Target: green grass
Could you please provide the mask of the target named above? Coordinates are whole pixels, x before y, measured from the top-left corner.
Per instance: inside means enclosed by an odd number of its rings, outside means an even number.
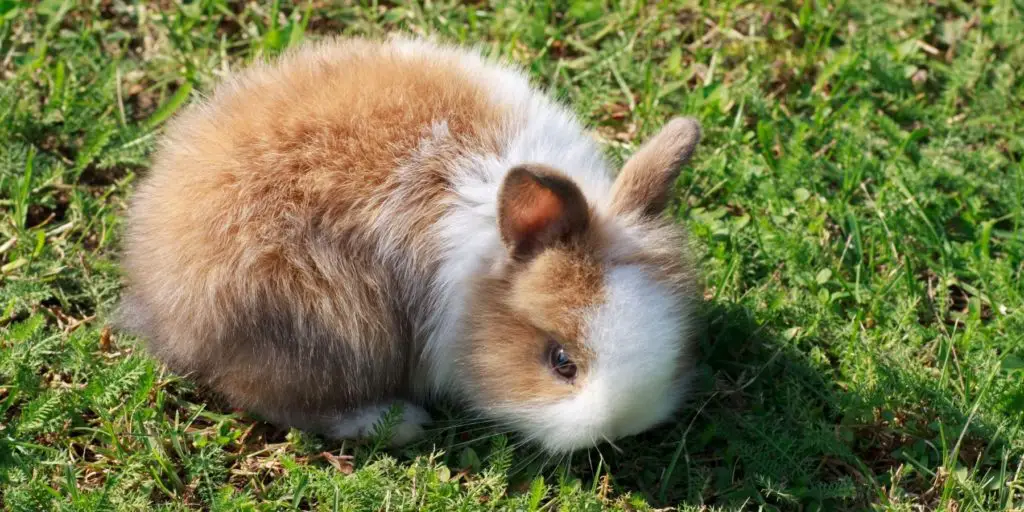
[[[866,0],[745,3],[730,1],[433,2],[392,6],[315,1],[259,7],[255,1],[0,1],[0,490],[0,504],[10,510],[209,509],[642,509],[653,507],[749,509],[1004,510],[1024,507],[1024,5],[1013,0],[974,3]],[[331,443],[296,432],[282,432],[233,413],[143,355],[137,340],[104,332],[120,289],[117,260],[125,206],[135,180],[146,168],[163,122],[229,70],[302,41],[335,33],[380,35],[397,29],[476,45],[520,63],[596,128],[614,158],[622,158],[672,114],[699,116],[707,134],[694,162],[679,180],[675,216],[691,228],[707,284],[700,339],[700,361],[692,403],[674,423],[635,438],[553,462],[511,439],[460,423],[458,411],[438,411],[441,422],[426,442],[390,453],[375,443]]]

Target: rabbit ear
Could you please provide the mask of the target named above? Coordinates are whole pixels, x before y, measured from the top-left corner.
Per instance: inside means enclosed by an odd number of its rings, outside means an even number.
[[[506,176],[499,192],[498,203],[498,221],[501,238],[512,255],[518,259],[526,259],[536,254],[549,245],[566,239],[585,230],[589,222],[589,209],[583,194],[571,180],[553,169],[538,165],[520,165],[510,170]]]
[[[626,162],[613,187],[612,196],[612,207],[618,213],[637,212],[647,215],[657,215],[666,207],[671,188],[680,171],[680,167],[689,160],[701,137],[700,123],[691,118],[675,118],[662,128],[660,132],[648,141]]]

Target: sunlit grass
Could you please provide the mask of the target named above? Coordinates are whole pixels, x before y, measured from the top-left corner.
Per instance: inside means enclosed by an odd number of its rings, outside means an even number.
[[[740,4],[720,1],[429,2],[421,5],[332,2],[18,2],[0,0],[0,463],[0,504],[11,510],[80,509],[546,509],[701,507],[788,509],[998,510],[1024,507],[1024,163],[1024,12],[1013,2],[778,2]],[[705,127],[705,141],[679,181],[674,215],[691,229],[706,285],[696,386],[690,405],[672,424],[640,436],[554,460],[491,425],[442,408],[425,442],[391,453],[379,442],[335,444],[295,432],[281,432],[232,411],[145,357],[136,341],[105,329],[119,292],[118,253],[125,205],[166,120],[232,69],[310,39],[341,33],[379,36],[397,29],[471,45],[518,63],[592,125],[613,158],[623,158],[673,114],[696,115]]]

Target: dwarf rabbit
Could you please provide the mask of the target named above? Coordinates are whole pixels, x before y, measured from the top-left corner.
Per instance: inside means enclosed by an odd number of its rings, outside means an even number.
[[[256,64],[224,81],[210,96],[190,106],[168,124],[150,171],[138,183],[129,208],[123,259],[126,286],[119,314],[123,327],[145,339],[152,354],[174,371],[193,376],[237,406],[273,422],[343,439],[371,435],[381,416],[397,401],[405,411],[392,439],[397,445],[417,438],[430,418],[422,407],[437,398],[453,399],[554,452],[567,452],[637,433],[667,419],[680,404],[688,374],[691,315],[698,296],[682,228],[663,215],[675,178],[699,141],[700,125],[688,118],[673,119],[627,161],[615,179],[600,149],[568,111],[532,87],[524,74],[468,49],[397,36],[386,40],[342,39],[307,45],[269,63]]]

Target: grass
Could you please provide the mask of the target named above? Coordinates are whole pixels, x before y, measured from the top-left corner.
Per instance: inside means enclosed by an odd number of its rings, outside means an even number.
[[[0,1],[0,502],[9,510],[210,509],[644,509],[655,507],[791,510],[1007,510],[1024,508],[1024,305],[1024,5],[1017,1],[821,1],[745,3],[733,1],[434,1],[420,4],[353,2],[118,1]],[[230,70],[303,41],[335,33],[380,35],[397,29],[475,45],[518,62],[592,124],[614,158],[622,158],[672,114],[696,115],[706,128],[705,142],[679,182],[675,216],[692,230],[707,288],[702,320],[697,390],[675,423],[617,444],[552,462],[512,439],[463,423],[457,411],[438,411],[441,421],[425,442],[391,453],[376,443],[331,443],[296,432],[281,432],[232,412],[145,357],[136,340],[110,333],[106,323],[119,294],[118,254],[125,204],[137,175],[144,174],[163,122]]]

